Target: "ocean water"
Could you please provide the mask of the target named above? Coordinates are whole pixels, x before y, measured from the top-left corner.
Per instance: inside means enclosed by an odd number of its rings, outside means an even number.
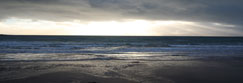
[[[0,36],[0,61],[74,61],[97,60],[135,60],[158,61],[172,61],[195,60],[208,60],[212,59],[216,60],[227,59],[238,59],[243,57],[243,37],[148,37],[150,36],[142,37],[137,37],[101,36],[39,36]]]

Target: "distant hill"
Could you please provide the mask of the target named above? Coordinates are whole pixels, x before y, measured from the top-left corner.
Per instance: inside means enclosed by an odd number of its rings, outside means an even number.
[[[5,34],[4,34],[0,34],[0,36],[9,36]]]

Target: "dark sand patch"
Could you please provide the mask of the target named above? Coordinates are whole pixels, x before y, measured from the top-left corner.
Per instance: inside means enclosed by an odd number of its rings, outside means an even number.
[[[135,83],[137,82],[126,80],[127,79],[115,78],[108,78],[98,77],[86,74],[81,73],[67,72],[57,72],[53,73],[50,73],[44,74],[37,76],[30,77],[21,79],[10,80],[4,81],[0,81],[0,83]]]
[[[195,65],[186,65],[180,66],[176,65],[174,66],[172,65],[168,67],[164,68],[158,68],[155,73],[156,76],[159,77],[165,77],[171,80],[176,83],[243,83],[243,74],[242,69],[243,71],[243,66],[239,64],[243,64],[243,62],[229,61],[216,61],[218,62],[212,61],[203,61],[199,63],[201,64]],[[192,64],[196,64],[197,62],[196,63],[192,63]]]

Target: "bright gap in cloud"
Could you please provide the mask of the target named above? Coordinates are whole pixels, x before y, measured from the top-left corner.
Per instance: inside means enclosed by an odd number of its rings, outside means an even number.
[[[76,20],[71,22],[58,22],[39,20],[37,21],[29,19],[24,19],[12,18],[6,20],[2,22],[0,22],[0,33],[3,34],[7,34],[28,35],[100,35],[117,36],[121,35],[122,36],[184,36],[191,35],[195,36],[202,35],[200,36],[217,35],[222,35],[223,31],[220,29],[215,28],[215,24],[217,26],[223,26],[223,24],[219,25],[214,23],[211,24],[212,26],[201,25],[200,23],[184,21],[160,21],[138,20],[134,19],[119,21],[94,21],[84,22]],[[236,33],[233,31],[229,31],[229,33]],[[229,26],[232,27],[234,26]]]

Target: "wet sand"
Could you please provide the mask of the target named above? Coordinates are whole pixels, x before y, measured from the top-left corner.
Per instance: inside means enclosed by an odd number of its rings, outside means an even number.
[[[0,83],[243,83],[243,61],[240,59],[236,59],[234,60],[196,60],[176,61],[170,60],[172,61],[154,61],[132,60],[99,60],[77,61],[47,61],[25,62],[0,62]]]
[[[11,80],[5,81],[1,81],[4,83],[137,83],[135,82],[123,79],[115,78],[105,78],[97,77],[85,74],[79,73],[69,72],[65,71],[67,72],[57,72],[44,74],[36,76],[20,79]]]

